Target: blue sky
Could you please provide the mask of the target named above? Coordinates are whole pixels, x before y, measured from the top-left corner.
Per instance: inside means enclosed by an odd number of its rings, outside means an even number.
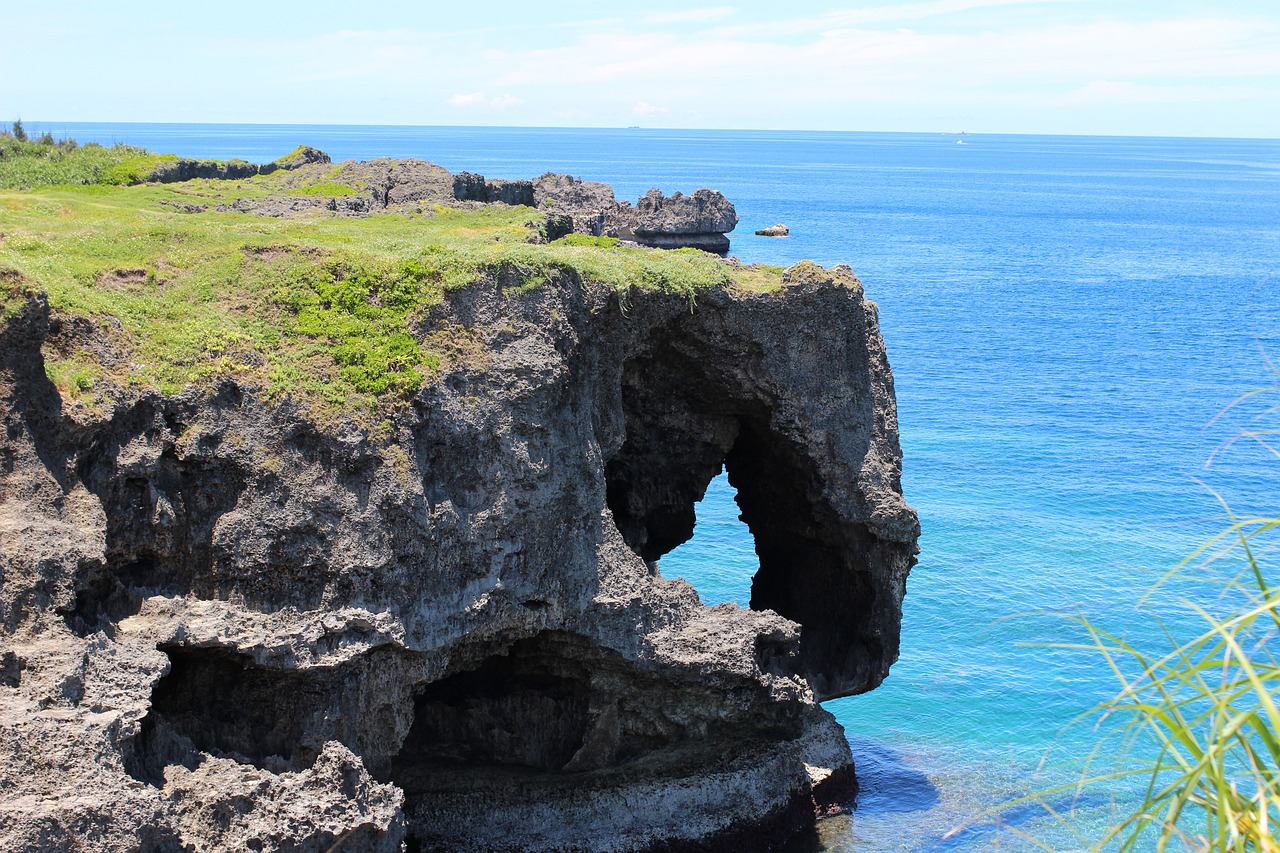
[[[0,120],[118,121],[666,127],[1280,137],[1280,0],[1129,2],[1125,0],[918,0],[836,4],[803,0],[692,3],[508,2],[313,2],[288,5],[230,0],[215,4],[63,0],[44,13],[33,3],[0,0]]]

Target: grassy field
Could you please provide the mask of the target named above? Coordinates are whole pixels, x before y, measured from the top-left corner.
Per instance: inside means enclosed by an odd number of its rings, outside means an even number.
[[[474,210],[435,207],[422,213],[343,217],[319,211],[286,219],[214,210],[223,201],[281,193],[340,196],[354,190],[322,183],[285,189],[281,173],[238,181],[195,180],[177,184],[120,186],[162,156],[130,149],[15,142],[0,136],[8,151],[0,161],[0,300],[10,317],[33,291],[44,291],[57,315],[89,317],[120,358],[104,357],[101,347],[45,351],[48,373],[63,394],[96,408],[133,389],[155,388],[167,393],[232,375],[260,389],[268,401],[289,396],[321,413],[375,409],[405,399],[448,360],[457,343],[421,333],[419,319],[448,294],[504,267],[518,271],[529,289],[553,280],[605,283],[625,301],[631,289],[656,289],[688,295],[733,282],[755,291],[779,288],[781,269],[769,267],[736,268],[714,256],[694,250],[658,251],[619,247],[606,240],[567,239],[550,245],[531,245],[529,223],[540,215],[530,208],[495,206]],[[183,213],[175,205],[205,205],[204,213]]]

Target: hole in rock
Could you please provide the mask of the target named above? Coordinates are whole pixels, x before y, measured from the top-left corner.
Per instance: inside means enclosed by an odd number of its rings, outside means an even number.
[[[334,668],[279,670],[258,664],[249,657],[218,649],[163,647],[172,667],[153,687],[150,710],[144,718],[126,766],[134,778],[157,785],[163,784],[163,766],[198,761],[197,751],[230,758],[276,772],[310,767],[326,742],[335,739],[363,757],[371,771],[380,768],[399,742],[394,719],[408,697],[387,689],[387,674],[397,672],[404,662],[394,650],[378,649]]]
[[[144,719],[134,747],[134,760],[128,769],[135,778],[161,785],[164,765],[185,762],[192,745],[196,750],[231,757],[271,770],[294,769],[313,760],[317,751],[303,749],[308,711],[298,701],[307,691],[300,673],[275,672],[256,665],[246,657],[218,650],[167,648],[172,670],[158,681],[152,692],[150,711]]]
[[[564,769],[583,746],[590,723],[590,675],[584,662],[571,660],[554,653],[555,640],[517,642],[508,654],[488,658],[476,668],[427,685],[414,702],[414,723],[394,766],[425,763],[496,764],[547,771]]]
[[[752,580],[759,568],[759,560],[755,552],[755,543],[749,528],[741,519],[736,494],[725,473],[721,473],[710,482],[703,497],[694,507],[696,520],[692,538],[663,556],[660,562],[662,574],[667,577],[682,577],[696,588],[704,604],[735,603],[747,608],[750,604]]]
[[[739,756],[755,754],[767,744],[799,736],[803,723],[798,704],[777,702],[753,680],[744,681],[732,704],[724,701],[724,684],[710,684],[693,674],[686,680],[648,671],[582,636],[559,631],[548,631],[512,643],[506,651],[475,661],[471,668],[421,686],[413,701],[413,723],[385,778],[404,790],[409,850],[456,849],[441,842],[438,827],[465,824],[489,802],[513,801],[552,813],[557,805],[592,796],[592,791],[641,787],[723,770]]]
[[[165,570],[149,557],[110,565],[92,575],[84,586],[76,592],[75,608],[67,615],[68,626],[82,635],[101,629],[110,631],[114,624],[136,613],[145,597],[152,594],[178,596],[185,593],[185,588],[174,583]]]
[[[20,687],[22,671],[26,668],[25,660],[12,651],[6,651],[0,658],[0,684],[6,687],[15,688]]]
[[[798,731],[791,706],[770,702],[766,692],[731,715],[705,712],[723,706],[718,689],[696,682],[683,683],[639,670],[617,653],[572,633],[549,631],[513,643],[507,653],[489,656],[470,669],[422,686],[413,703],[413,723],[399,753],[391,761],[388,777],[412,796],[502,785],[513,780],[555,780],[582,774],[666,772],[673,766],[706,761],[701,750],[712,749],[718,757],[728,742],[795,737]]]
[[[627,545],[652,564],[695,536],[695,501],[708,499],[707,514],[728,525],[720,531],[738,546],[731,550],[696,544],[694,554],[704,565],[694,573],[682,553],[662,563],[664,575],[689,577],[709,603],[736,601],[757,610],[772,610],[802,626],[799,668],[822,699],[860,692],[878,684],[886,665],[884,614],[879,613],[874,575],[891,556],[862,523],[849,523],[828,501],[820,461],[812,456],[813,448],[777,426],[772,408],[740,373],[720,367],[725,354],[700,352],[695,326],[628,361],[623,368],[622,397],[627,438],[605,466],[607,504]],[[757,560],[755,568],[741,553],[747,540],[729,519],[740,517],[748,529]],[[751,571],[749,600],[739,581],[716,580],[712,572],[732,577]],[[736,494],[737,513],[727,507],[728,491],[718,478],[721,472]]]

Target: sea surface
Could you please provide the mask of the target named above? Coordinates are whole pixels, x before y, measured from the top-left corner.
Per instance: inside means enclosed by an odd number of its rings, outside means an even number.
[[[820,847],[835,851],[979,851],[1085,847],[1131,792],[1119,784],[1046,798],[1067,822],[1052,819],[1036,803],[1001,805],[1077,777],[1103,730],[1075,719],[1117,691],[1116,681],[1094,652],[1045,647],[1085,638],[1072,616],[1081,615],[1150,649],[1163,648],[1159,630],[1137,605],[1143,593],[1226,521],[1215,491],[1236,511],[1280,514],[1280,462],[1241,433],[1265,424],[1265,395],[1223,412],[1241,394],[1277,382],[1267,359],[1280,356],[1280,141],[867,133],[218,125],[123,125],[28,122],[28,130],[109,143],[123,141],[181,155],[268,161],[305,142],[339,159],[412,156],[494,177],[533,177],[549,169],[613,183],[619,198],[708,186],[725,192],[742,218],[730,251],[744,262],[851,264],[877,304],[896,381],[907,499],[921,514],[920,559],[907,584],[901,656],[882,688],[828,704],[851,738],[863,787],[851,814],[822,825]],[[699,505],[695,538],[660,561],[664,576],[685,576],[708,602],[748,602],[756,555],[723,476]],[[1179,597],[1220,606],[1220,587],[1192,565],[1153,598],[1175,633],[1195,628]],[[791,227],[788,239],[755,238],[753,230],[780,222]]]

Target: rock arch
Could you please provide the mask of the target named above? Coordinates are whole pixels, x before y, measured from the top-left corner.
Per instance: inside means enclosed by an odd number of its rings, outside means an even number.
[[[694,506],[723,467],[737,492],[737,503],[754,539],[761,565],[752,582],[751,609],[773,611],[801,625],[801,669],[821,699],[863,692],[878,685],[897,656],[901,596],[907,570],[914,562],[915,518],[899,498],[896,427],[889,435],[877,430],[875,377],[891,382],[883,355],[872,345],[879,340],[874,314],[851,287],[858,299],[831,306],[831,289],[819,292],[826,309],[848,309],[852,334],[823,340],[806,329],[804,313],[792,310],[786,318],[768,317],[768,303],[725,312],[714,302],[656,327],[622,367],[622,393],[626,438],[606,465],[607,503],[628,546],[650,563],[692,537],[695,524]]]

